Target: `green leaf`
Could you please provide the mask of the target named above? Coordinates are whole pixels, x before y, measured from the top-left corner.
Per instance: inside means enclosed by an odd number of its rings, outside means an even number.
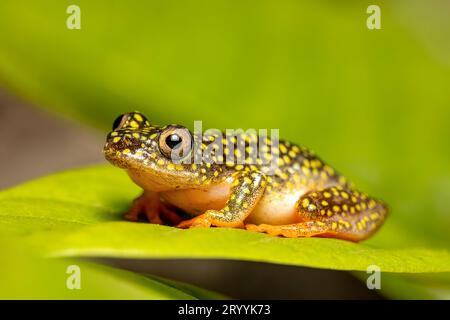
[[[409,273],[432,272],[450,272],[450,254],[447,250],[425,245],[420,247],[399,247],[374,240],[358,244],[340,240],[315,238],[287,239],[249,232],[244,230],[219,228],[182,230],[167,226],[122,221],[121,215],[139,191],[122,171],[110,166],[99,166],[86,169],[72,171],[51,176],[0,193],[0,219],[2,231],[22,236],[35,246],[49,255],[59,257],[109,257],[132,258],[200,258],[235,259],[344,270],[365,270],[370,265],[376,264],[384,272],[402,272]],[[375,238],[383,238],[385,233],[396,232],[396,226],[388,223]]]
[[[0,255],[2,263],[0,267],[0,281],[2,285],[0,289],[0,299],[160,299],[224,299],[221,295],[183,283],[176,283],[162,278],[148,277],[131,272],[80,260],[70,259],[46,259],[38,256],[35,252],[24,246],[2,236],[0,240],[1,250]],[[75,274],[68,269],[69,266],[77,266],[80,283],[80,289],[69,288],[67,283],[70,276]]]

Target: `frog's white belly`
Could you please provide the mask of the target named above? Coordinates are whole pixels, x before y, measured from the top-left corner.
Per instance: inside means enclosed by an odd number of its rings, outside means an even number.
[[[290,190],[290,192],[275,192],[267,193],[263,196],[254,209],[247,218],[245,222],[255,224],[270,224],[274,225],[289,224],[299,222],[300,218],[296,209],[295,205],[299,198],[304,192],[304,190]],[[224,182],[224,183],[205,189],[189,189],[164,192],[160,193],[162,199],[167,202],[175,206],[192,215],[199,215],[210,209],[219,210],[225,206],[230,194],[231,188],[230,183]]]
[[[264,195],[262,199],[258,203],[245,222],[255,224],[264,224],[279,225],[296,223],[300,221],[299,215],[295,207],[295,205],[299,198],[303,193],[303,191],[293,191],[288,193],[279,193],[281,194],[272,193]]]
[[[162,199],[167,202],[175,206],[192,215],[199,215],[210,209],[219,210],[225,207],[227,201],[230,196],[231,186],[230,188],[230,183],[225,182],[221,184],[213,186],[207,189],[188,189],[164,192],[160,193]]]

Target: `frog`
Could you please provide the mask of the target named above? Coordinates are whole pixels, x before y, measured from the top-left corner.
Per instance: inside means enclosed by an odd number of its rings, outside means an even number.
[[[231,136],[219,131],[206,135],[194,133],[184,126],[175,124],[161,126],[151,123],[145,115],[137,111],[123,113],[114,121],[112,130],[107,136],[103,151],[106,159],[113,165],[126,171],[131,180],[143,190],[141,196],[134,200],[124,217],[128,221],[138,221],[141,217],[154,224],[166,224],[183,229],[219,227],[224,228],[236,228],[280,237],[293,238],[313,237],[332,238],[357,242],[370,238],[383,224],[389,211],[385,202],[360,191],[346,178],[316,155],[314,151],[286,140],[276,139],[268,135],[261,135],[257,132],[238,132]]]

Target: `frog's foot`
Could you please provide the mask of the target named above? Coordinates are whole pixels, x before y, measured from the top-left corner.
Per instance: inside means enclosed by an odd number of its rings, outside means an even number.
[[[208,212],[205,213],[191,219],[180,222],[176,227],[186,229],[186,228],[197,227],[211,227],[212,223],[211,218],[208,213]]]
[[[164,221],[166,221],[170,223],[171,226],[176,225],[183,221],[182,217],[172,208],[162,202],[160,202],[159,210],[160,214]]]
[[[131,209],[124,215],[124,218],[129,221],[138,221],[140,215],[144,213],[150,223],[158,224],[162,224],[162,221],[160,217],[160,203],[159,198],[156,194],[152,194],[145,193],[133,201]]]
[[[258,225],[252,224],[246,224],[245,227],[247,230],[256,232],[265,233],[274,236],[281,236],[289,238],[308,237],[323,235],[327,233],[327,229],[326,224],[322,223],[319,221],[307,221],[307,222],[285,225],[274,225],[262,224]]]

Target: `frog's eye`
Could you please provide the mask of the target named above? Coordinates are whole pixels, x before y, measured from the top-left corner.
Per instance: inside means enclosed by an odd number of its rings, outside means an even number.
[[[178,126],[170,126],[161,133],[158,140],[159,148],[162,154],[167,158],[173,160],[179,160],[184,158],[190,153],[193,144],[193,140],[190,132],[186,128]]]
[[[125,123],[128,117],[128,114],[123,114],[116,118],[113,124],[112,130],[114,131],[120,129]]]

